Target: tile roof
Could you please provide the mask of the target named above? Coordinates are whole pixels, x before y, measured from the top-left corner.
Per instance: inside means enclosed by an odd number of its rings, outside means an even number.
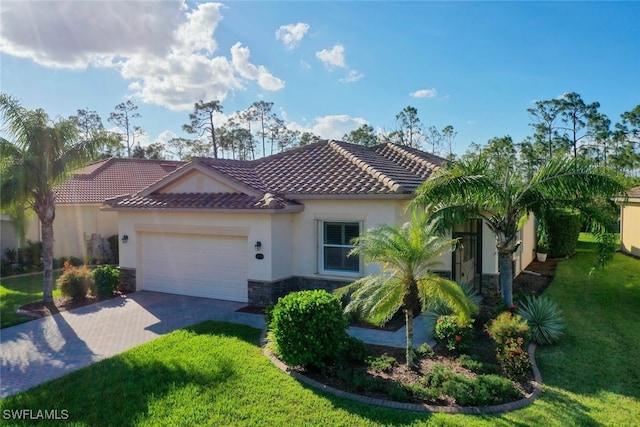
[[[154,183],[186,163],[179,161],[155,160],[120,158],[109,158],[91,164],[74,172],[72,177],[56,188],[56,203],[64,204],[87,203],[101,203],[106,199],[125,194],[134,194]]]
[[[638,199],[640,199],[640,187],[636,187],[631,189],[626,192],[629,198]]]
[[[290,207],[301,206],[299,203],[281,198],[268,193],[262,198],[239,193],[154,193],[147,196],[121,196],[106,200],[107,204],[114,208],[154,209],[284,209]]]
[[[160,193],[155,191],[150,194],[140,192],[133,196],[112,198],[105,203],[114,209],[265,209],[283,209],[298,205],[294,200],[306,196],[371,196],[408,195],[445,163],[444,159],[415,149],[388,144],[368,147],[337,141],[323,141],[253,161],[205,158],[193,158],[192,162],[243,186],[252,188],[264,198],[239,193]],[[169,175],[164,181],[170,180]]]
[[[260,191],[286,195],[290,198],[297,196],[312,195],[410,194],[436,170],[444,164],[444,159],[416,150],[389,144],[368,147],[337,141],[323,141],[254,161],[241,161],[199,158],[198,162],[239,182],[247,184]]]

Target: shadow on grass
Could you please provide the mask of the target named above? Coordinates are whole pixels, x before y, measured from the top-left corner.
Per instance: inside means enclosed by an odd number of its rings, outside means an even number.
[[[232,361],[221,356],[212,361],[207,368],[184,364],[180,358],[157,360],[150,353],[148,362],[139,363],[140,357],[117,356],[97,363],[86,369],[80,370],[21,394],[4,399],[0,405],[3,411],[30,409],[34,412],[40,410],[67,410],[69,417],[68,422],[91,426],[112,425],[129,426],[150,415],[150,409],[154,404],[175,391],[178,400],[182,389],[195,388],[201,393],[208,393],[215,397],[215,390],[236,376],[236,367]]]

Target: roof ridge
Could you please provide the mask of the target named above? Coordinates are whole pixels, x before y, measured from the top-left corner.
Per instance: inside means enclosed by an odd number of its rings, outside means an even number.
[[[395,181],[384,173],[349,151],[333,140],[328,140],[328,146],[365,172],[373,177],[396,193],[403,193],[407,191],[403,186]],[[374,151],[373,153],[377,155]]]
[[[428,161],[421,157],[403,148],[396,144],[390,143],[385,144],[391,149],[428,168],[434,170],[441,168],[441,165],[436,164]]]

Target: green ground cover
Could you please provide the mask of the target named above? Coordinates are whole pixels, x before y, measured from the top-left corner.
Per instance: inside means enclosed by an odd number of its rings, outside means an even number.
[[[16,277],[2,278],[0,284],[0,328],[3,328],[28,321],[32,319],[31,317],[20,315],[16,313],[16,309],[24,304],[42,299],[43,289],[43,278],[42,274],[35,274]],[[53,298],[61,296],[60,291],[54,287]],[[54,284],[61,272],[54,272]]]

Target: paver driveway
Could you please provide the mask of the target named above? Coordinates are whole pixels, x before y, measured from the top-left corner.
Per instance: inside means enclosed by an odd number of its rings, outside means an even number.
[[[265,329],[264,316],[235,311],[247,304],[225,301],[143,291],[35,320],[0,330],[0,398],[17,393],[44,382],[54,379],[103,359],[117,354],[177,329],[185,327],[210,319],[246,324],[261,329]],[[350,334],[368,343],[398,347],[405,347],[405,327],[394,332],[357,328],[349,328]],[[424,323],[416,318],[414,325],[414,344],[425,342],[427,338]]]
[[[53,379],[156,338],[171,331],[209,319],[222,320],[237,323],[242,323],[259,328],[265,328],[263,316],[234,312],[246,304],[217,300],[165,294],[143,291],[35,320],[0,330],[0,354],[2,358],[0,372],[0,397],[14,394],[46,381]]]

